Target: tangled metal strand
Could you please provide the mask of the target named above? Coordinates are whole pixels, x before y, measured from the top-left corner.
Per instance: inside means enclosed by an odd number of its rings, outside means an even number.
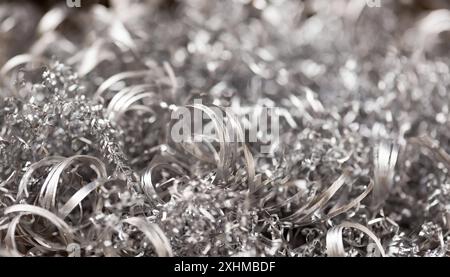
[[[285,218],[280,219],[284,221],[289,225],[293,223],[298,225],[308,225],[317,221],[324,221],[332,218],[338,215],[346,212],[356,206],[372,191],[374,184],[371,179],[366,189],[359,195],[350,201],[350,203],[346,204],[337,205],[331,208],[327,213],[322,215],[322,212],[325,208],[327,203],[345,183],[348,178],[348,172],[344,172],[328,189],[312,200],[304,206],[291,215]],[[319,218],[315,219],[311,219],[313,214]]]
[[[374,150],[374,172],[375,188],[373,192],[373,206],[379,207],[382,203],[389,195],[392,188],[395,167],[397,160],[399,149],[397,145],[392,143],[380,142]]]
[[[76,161],[80,161],[90,164],[96,172],[99,179],[107,178],[106,168],[104,164],[98,159],[94,157],[81,155],[79,156],[75,156],[65,159],[55,166],[52,169],[48,175],[41,188],[39,196],[39,201],[43,208],[50,210],[54,210],[56,206],[56,194],[60,177],[64,170],[66,168]]]
[[[0,7],[0,256],[265,256],[447,256],[450,237],[450,132],[449,5],[444,1],[405,1],[383,0],[380,8],[370,8],[364,0],[328,0],[228,1],[211,0],[155,1],[113,0],[106,6],[92,2],[81,9],[70,9],[62,3],[40,7],[37,1],[2,1]],[[171,115],[183,109],[201,112],[205,129],[214,129],[214,136],[197,130],[185,142],[175,142],[170,131],[175,123]],[[256,122],[265,118],[265,109],[274,110],[269,119],[278,119],[278,132],[264,132]],[[247,141],[247,133],[255,133],[258,141]],[[270,144],[264,153],[259,148]],[[366,242],[365,234],[375,243]]]
[[[15,230],[18,223],[21,217],[28,214],[36,215],[45,218],[51,222],[59,229],[60,233],[65,239],[68,245],[73,241],[73,232],[72,228],[68,225],[60,218],[54,214],[45,209],[36,206],[24,204],[19,204],[6,208],[3,214],[7,215],[13,213],[21,213],[17,216],[11,221],[6,238],[7,240],[7,244],[13,251],[17,251],[14,237]]]
[[[169,241],[162,231],[157,225],[153,223],[149,223],[143,218],[132,217],[126,219],[122,222],[135,226],[144,233],[149,240],[150,240],[153,245],[158,256],[162,257],[169,256],[173,256],[172,250]]]
[[[345,251],[343,243],[343,235],[342,233],[344,228],[353,228],[358,230],[366,234],[374,241],[379,252],[382,257],[386,256],[385,252],[379,240],[375,234],[366,227],[362,225],[357,223],[348,222],[344,222],[339,225],[334,227],[329,230],[326,237],[327,251],[327,255],[330,257],[345,257]]]
[[[28,197],[28,193],[27,186],[29,182],[29,180],[32,176],[35,171],[40,168],[46,166],[52,166],[61,162],[64,158],[62,157],[46,157],[40,161],[35,163],[30,166],[29,167],[22,177],[18,188],[17,199],[20,199],[23,192],[25,195],[25,197]]]

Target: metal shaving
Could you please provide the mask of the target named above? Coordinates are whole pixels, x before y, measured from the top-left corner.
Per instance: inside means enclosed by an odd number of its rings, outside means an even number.
[[[349,256],[449,256],[450,236],[450,57],[450,8],[448,1],[282,0],[169,0],[163,1],[112,0],[106,1],[82,1],[80,9],[63,1],[0,1],[0,256]],[[178,125],[173,116],[183,112],[204,114],[199,119],[212,134],[196,133],[189,140],[177,141],[172,132]],[[272,132],[262,134],[253,123],[272,119]],[[191,129],[190,122],[181,126]]]

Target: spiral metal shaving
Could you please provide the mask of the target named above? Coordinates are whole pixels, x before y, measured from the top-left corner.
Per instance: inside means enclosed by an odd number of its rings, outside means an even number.
[[[6,1],[0,2],[0,256],[407,256],[449,256],[450,230],[450,92],[450,8],[447,1],[281,0],[215,0],[157,1],[112,0],[81,2],[82,8],[70,8],[62,1]],[[207,145],[191,142],[177,143],[170,138],[171,113],[182,107],[202,111],[217,129],[216,141]],[[246,119],[250,115],[260,116],[263,107],[277,107],[280,117],[280,136],[267,153],[259,153],[260,142],[231,143],[225,140],[231,131],[241,136],[253,127]],[[226,129],[211,109],[211,105],[230,108],[231,129]],[[202,99],[204,104],[195,104],[194,99]]]

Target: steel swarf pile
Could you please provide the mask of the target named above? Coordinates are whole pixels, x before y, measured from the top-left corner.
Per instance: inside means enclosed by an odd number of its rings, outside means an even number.
[[[32,1],[2,1],[0,7],[0,256],[427,256],[449,256],[450,226],[450,93],[450,7],[446,1],[380,1],[212,0],[160,1],[112,0],[70,9],[64,1],[48,1],[44,8]],[[177,111],[199,112],[205,129],[213,126],[213,136],[193,132],[191,140],[177,141],[173,135]],[[262,132],[251,118],[276,118],[278,122],[270,132]],[[256,141],[246,139],[256,129]],[[240,141],[229,140],[234,133]],[[264,110],[274,111],[265,117]]]

